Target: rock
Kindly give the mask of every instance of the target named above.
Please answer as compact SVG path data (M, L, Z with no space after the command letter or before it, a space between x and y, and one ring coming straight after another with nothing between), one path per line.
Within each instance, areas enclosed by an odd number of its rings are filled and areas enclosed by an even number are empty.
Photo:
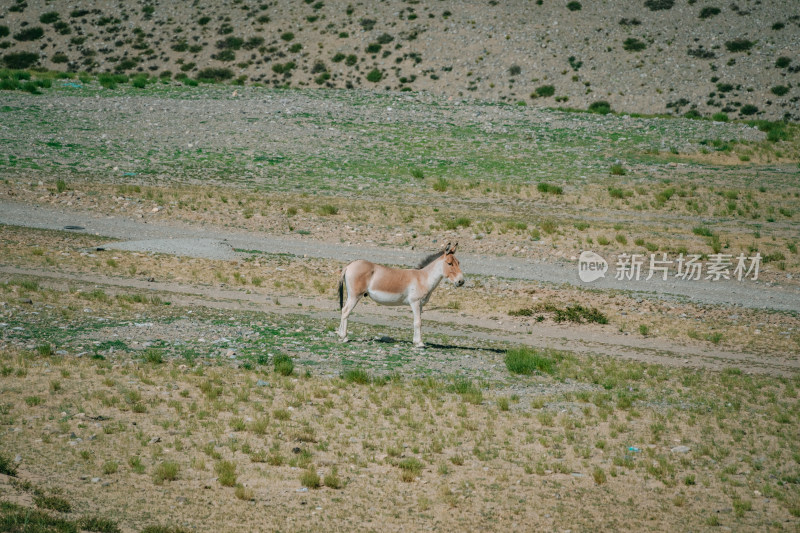
M267 381L261 380L260 379L256 382L256 386L263 387L267 387L270 385Z
M687 453L691 451L691 450L688 446L681 445L677 446L676 446L671 449L671 452L676 453Z
M15 464L19 464L22 462L22 458L21 455L17 454L14 459L13 461Z
M93 477L95 478L91 478L91 482L93 483L97 483L101 481L101 478L97 477Z

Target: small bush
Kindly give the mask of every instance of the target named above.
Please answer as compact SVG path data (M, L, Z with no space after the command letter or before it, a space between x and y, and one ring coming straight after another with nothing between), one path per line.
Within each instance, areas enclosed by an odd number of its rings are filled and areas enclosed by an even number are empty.
M0 453L0 474L2 474L14 477L17 475L17 469L15 463L3 454Z
M510 67L509 68L509 74L512 76L517 76L522 73L521 72L522 70L520 66L515 64Z
M83 517L79 520L80 530L103 533L120 533L120 529L116 522L110 519L96 516L91 516L87 517Z
M378 43L371 43L366 47L365 52L369 54L375 54L381 51L382 45Z
M742 38L738 38L733 40L725 42L725 46L728 51L733 53L740 52L744 52L750 50L755 43L749 40Z
M162 484L166 481L173 481L177 479L180 468L178 462L169 461L165 461L157 466L153 474L153 479L156 484Z
M163 357L163 350L156 348L148 348L144 353L143 357L145 361L151 364L161 364L164 362Z
M346 57L346 55L342 53L336 53L331 59L332 62L337 63L343 61Z
M545 182L541 182L537 184L537 189L540 193L547 194L562 195L563 191L562 187L551 184Z
M701 9L699 16L702 19L706 19L714 16L720 13L721 11L718 7L708 6Z
M573 11L578 11L582 9L582 6L580 2L574 1L570 1L566 6L568 10Z
M713 121L722 122L728 122L729 118L727 114L723 112L718 112L713 114L711 118L712 118Z
M695 235L707 237L711 237L712 236L712 232L709 228L702 226L696 226L698 227L694 227L692 231Z
M338 208L335 206L329 204L325 204L319 207L319 213L324 216L334 215L338 214Z
M442 177L439 177L435 183L433 185L433 189L438 192L444 192L448 189L449 185L449 184L448 180Z
M234 462L222 460L216 463L214 469L218 477L218 480L222 486L232 487L236 485L236 465Z
M627 51L634 52L645 50L647 47L646 43L636 38L631 37L626 39L623 43L623 49Z
M756 114L759 110L757 106L750 104L746 104L740 108L740 113L743 115L748 116Z
M288 42L293 40L296 36L291 32L284 32L281 36L280 35L281 39Z
M282 354L277 354L273 359L274 371L279 374L286 376L292 375L294 369L294 365L292 359L288 355Z
M60 16L57 12L51 11L52 12L47 12L43 14L39 17L39 21L44 24L51 24L59 20Z
M380 81L383 77L383 75L381 71L376 68L374 68L367 74L366 79L372 83L376 83Z
M612 110L611 105L606 101L596 101L589 105L588 110L589 112L601 114L609 114Z
M535 95L538 97L550 97L554 95L555 91L555 87L552 85L542 85L542 86L535 88Z
M48 509L63 513L70 513L72 509L70 504L66 499L53 495L34 494L33 500L37 507Z
M775 65L776 68L787 68L791 63L791 58L783 56L781 56L776 60Z
M626 171L624 167L620 164L613 164L610 169L610 174L613 175L617 175L621 176L626 174ZM614 196L613 193L612 196Z
M506 352L505 359L505 363L507 368L510 372L515 374L530 375L536 372L544 374L553 374L555 371L556 363L555 359L537 353L534 349L526 347L522 347L515 349L511 349Z
M31 41L40 39L44 36L44 32L43 28L37 26L24 29L14 35L14 39L18 41Z
M207 80L219 82L233 78L234 74L229 68L215 68L209 67L201 70L197 75L197 80Z
M644 3L645 7L646 7L653 11L664 10L668 10L672 8L674 4L674 0L646 0Z
M3 55L3 62L7 68L14 69L26 69L35 65L39 60L39 54L28 52L18 52L16 53L11 53Z
M301 474L300 479L302 486L307 487L312 489L316 489L320 487L321 483L320 478L313 466L308 466L310 467Z
M779 86L774 86L770 89L772 93L776 95L777 96L782 96L788 93L789 92L789 88L785 86L781 85L777 85Z
M334 489L340 489L343 485L342 481L338 475L338 470L336 466L333 466L330 472L324 476L323 484L327 487Z

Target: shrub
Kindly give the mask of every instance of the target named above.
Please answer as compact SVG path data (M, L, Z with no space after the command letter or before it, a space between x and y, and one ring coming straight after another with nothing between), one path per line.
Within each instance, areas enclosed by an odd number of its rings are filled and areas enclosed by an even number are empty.
M674 0L646 0L644 3L645 7L646 7L653 11L664 10L668 10L672 8L674 4Z
M424 174L422 170L420 169L411 169L410 172L411 176L415 178L416 179L422 179L424 178Z
M342 373L342 379L348 383L363 384L361 385L369 384L372 380L369 374L365 370L358 368L349 369Z
M142 89L146 87L148 80L147 75L136 75L131 81L131 85L136 88Z
M580 2L574 1L570 1L566 6L568 10L573 11L577 11L582 9L582 6Z
M626 171L624 167L620 164L613 164L610 168L610 174L613 175L625 175ZM613 198L616 195L612 194L611 194ZM611 188L609 190L611 193ZM623 196L619 196L620 198Z
M21 41L31 41L41 39L44 35L44 29L38 26L34 26L23 30L14 35L14 39Z
M605 101L596 101L589 105L588 110L593 113L606 114L610 113L612 111L611 107L609 103Z
M358 58L355 54L352 54L348 55L344 63L348 66L353 66L358 62Z
M383 75L379 69L375 68L374 68L367 74L366 79L369 81L373 83L377 83L378 82L382 79Z
M337 63L342 61L346 58L345 54L341 53L337 53L331 58L332 62L333 62Z
M699 18L704 19L709 18L718 14L722 11L718 7L708 6L701 9L699 16Z
M229 79L233 77L234 73L230 69L226 68L215 68L209 67L205 68L198 72L197 77L198 80L224 81Z
M69 61L68 57L65 53L61 52L57 52L51 57L51 61L56 64L59 64L66 63Z
M13 69L27 69L39 62L39 54L28 52L18 52L16 53L11 53L3 55L3 62L6 67Z
M534 97L549 97L554 95L555 91L555 87L552 85L543 85L537 88L536 88L534 92L531 96Z
M344 485L338 475L338 470L336 466L333 466L330 473L326 474L324 478L323 482L325 486L334 489L339 489Z
M442 177L439 177L435 183L433 185L433 189L438 192L444 192L448 189L449 185L449 184L448 180Z
M39 17L39 21L44 24L51 24L59 20L60 16L57 12L46 12Z
M781 85L777 85L779 86L774 86L771 88L771 92L777 96L782 96L788 93L789 92L789 88L785 86Z
M225 62L234 61L236 57L235 51L227 49L225 49L212 56L216 60Z
M377 38L377 42L380 44L387 44L393 41L394 39L395 38L391 35L387 33L383 33Z
M729 118L727 114L723 112L717 112L712 115L712 120L720 122L728 122Z
M222 460L216 463L214 469L218 477L218 480L222 486L232 487L236 485L236 465L234 462Z
M277 354L273 359L274 372L286 376L292 375L294 368L292 359L288 355L282 354Z
M217 41L215 45L218 49L223 50L227 49L234 50L239 50L244 43L244 39L237 37L233 36L229 36L224 39Z
M711 237L712 233L710 229L706 227L702 226L698 226L693 228L692 233L699 236Z
M8 26L4 25L0 25L0 37L5 37L9 35L10 34L10 30Z
M291 32L284 32L281 36L280 35L281 39L288 42L293 40L296 36Z
M782 56L776 60L775 65L778 68L786 68L790 65L791 61L792 60L788 57Z
M623 46L624 50L632 52L637 52L646 49L647 45L642 41L636 38L630 37L623 42Z
M165 481L173 481L177 479L179 470L180 468L178 462L169 461L165 461L157 466L153 474L153 479L156 484L161 484Z
M37 507L48 509L63 513L69 513L72 509L71 504L65 499L58 496L51 495L49 496L41 494L34 494L33 500Z
M758 109L755 105L750 104L746 104L740 108L740 113L743 115L748 116L756 114L759 110Z
M755 43L746 39L742 38L738 38L731 41L727 41L725 44L726 49L730 52L743 52L749 50Z
M13 461L4 455L0 453L0 474L2 474L14 477L17 475L17 469Z
M381 49L382 45L378 43L371 43L366 47L365 52L370 54L374 54L378 53Z
M544 194L549 194L560 195L564 193L562 187L554 185L545 182L541 182L537 184L537 190Z
M320 478L312 464L307 470L306 470L301 474L300 479L302 486L314 489L320 488L321 484Z
M525 347L519 347L521 348L511 349L506 352L505 359L505 363L508 370L512 373L517 374L530 375L536 372L547 374L553 374L555 371L556 363L555 359L540 354L531 348Z

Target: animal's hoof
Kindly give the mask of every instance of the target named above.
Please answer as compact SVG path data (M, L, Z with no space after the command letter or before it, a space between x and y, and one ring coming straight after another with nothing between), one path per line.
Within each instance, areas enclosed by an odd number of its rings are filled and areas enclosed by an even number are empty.
M345 343L349 342L349 338L346 336L344 337L340 337L339 339L341 343Z
M422 342L417 342L419 343L414 343L414 347L419 349L423 349L425 348L425 344Z

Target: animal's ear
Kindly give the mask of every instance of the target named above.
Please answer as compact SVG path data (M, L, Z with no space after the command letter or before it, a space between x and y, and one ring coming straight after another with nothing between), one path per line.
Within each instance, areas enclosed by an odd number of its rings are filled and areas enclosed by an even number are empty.
M450 252L450 243L448 242L445 248L444 253L445 254L449 254Z
M454 254L458 245L458 243L454 244L451 249L450 247L449 249L446 253L450 254Z

